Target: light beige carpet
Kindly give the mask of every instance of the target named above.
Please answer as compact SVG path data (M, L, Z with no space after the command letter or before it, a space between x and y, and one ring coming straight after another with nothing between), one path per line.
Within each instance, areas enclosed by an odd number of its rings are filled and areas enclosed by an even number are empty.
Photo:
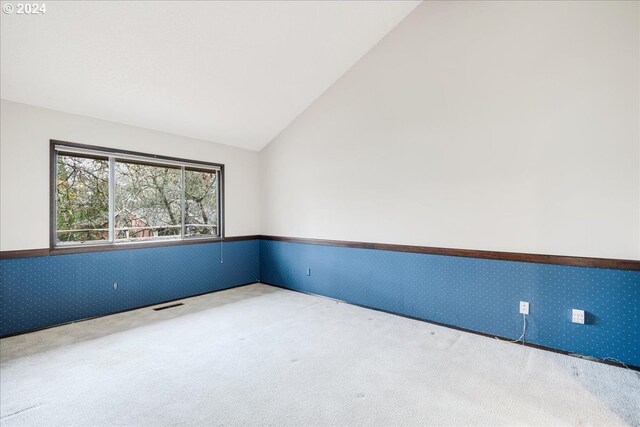
M572 425L640 425L640 375L633 371L521 346L328 300L258 284L184 300L185 305L158 312L148 308L1 340L0 415L2 425L50 426L270 425L279 426L336 425Z

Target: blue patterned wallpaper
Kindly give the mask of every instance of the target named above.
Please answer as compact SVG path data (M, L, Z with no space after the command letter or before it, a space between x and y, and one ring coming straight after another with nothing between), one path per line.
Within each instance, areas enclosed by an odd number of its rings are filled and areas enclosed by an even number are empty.
M12 334L94 316L98 316L165 301L177 299L257 281L259 277L259 244L257 240L223 242L222 263L220 242L204 244L99 252L0 260L0 336ZM113 286L114 282L119 283L116 290Z
M611 358L640 367L640 271L602 269L432 255L262 240L224 242L222 263L219 243L0 260L0 336L12 334L227 288L260 280L264 282L427 320L514 339L520 335L522 325L518 307L519 300L530 301L526 341L545 346L600 358ZM587 314L587 325L571 324L571 308L584 309Z
M522 315L518 314L519 301L528 301L530 305L526 338L528 342L589 356L615 359L640 367L640 271L601 269L398 252L262 240L260 244L260 267L261 281L293 289L322 295L362 305L481 332L516 339L522 333ZM588 324L582 325L571 323L571 308L586 310ZM308 267L312 275L307 276Z

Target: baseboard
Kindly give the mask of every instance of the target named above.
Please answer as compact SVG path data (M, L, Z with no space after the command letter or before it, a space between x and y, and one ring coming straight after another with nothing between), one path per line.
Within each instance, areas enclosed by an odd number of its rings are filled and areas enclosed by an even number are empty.
M173 302L195 297L211 294L222 291L237 288L254 284L260 282L256 280L251 282L205 292L186 296L176 299L159 301L154 303L108 313L96 316L88 317L70 321L27 330L16 333L0 336L0 339L8 338L49 329L56 327L92 320L112 315L124 313L154 306Z
M595 362L632 370L640 372L640 366L625 364L620 362L583 355L578 354L554 348L531 343L514 343L511 338L490 334L459 327L449 324L442 323L386 310L370 306L363 305L318 294L289 288L285 286L275 284L262 281L260 283L286 290L323 298L334 301L372 310L398 316L460 331L495 339L498 339L509 344L520 345L546 351L565 355Z

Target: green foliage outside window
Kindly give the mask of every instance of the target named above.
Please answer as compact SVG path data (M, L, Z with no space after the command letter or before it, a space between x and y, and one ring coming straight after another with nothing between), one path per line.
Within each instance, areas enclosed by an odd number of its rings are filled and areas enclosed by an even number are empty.
M70 242L100 240L108 240L108 227L109 183L108 160L86 158L73 156L59 155L57 163L57 220L58 240L62 242Z
M218 236L218 175L216 171L184 169L184 193L183 188L183 167L176 167L127 162L115 159L114 204L114 241L134 241L158 238L178 238L188 236L209 235ZM62 242L108 241L109 237L109 160L72 155L57 154L56 209L57 239Z

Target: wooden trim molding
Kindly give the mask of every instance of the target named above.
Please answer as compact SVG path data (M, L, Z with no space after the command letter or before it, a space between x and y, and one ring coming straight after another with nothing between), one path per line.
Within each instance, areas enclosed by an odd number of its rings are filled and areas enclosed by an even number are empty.
M510 261L586 267L628 270L640 270L640 261L632 260L584 257L524 253L491 251L483 250L446 248L408 245L364 242L318 239L262 235L261 239L266 240L321 245L335 246L364 249L381 250L426 254L465 257Z
M0 259L5 259L56 255L117 250L126 250L170 246L175 246L221 242L229 242L258 239L285 242L367 249L463 257L547 264L640 271L640 261L633 260L583 257L524 253L434 247L393 244L335 240L277 236L263 235L248 235L209 239L194 239L155 241L135 243L126 243L78 247L60 247L53 249L44 248L24 250L0 251Z
M0 259L5 259L49 256L71 254L120 250L126 250L173 246L177 246L223 242L230 242L259 239L260 235L248 235L244 236L236 236L221 238L201 238L174 240L151 241L147 242L131 243L120 243L105 245L96 245L65 247L57 247L53 249L46 248L25 250L3 251L0 252Z
M0 259L25 258L30 257L34 257L49 256L49 248L43 248L41 249L15 250L7 251L0 251Z

